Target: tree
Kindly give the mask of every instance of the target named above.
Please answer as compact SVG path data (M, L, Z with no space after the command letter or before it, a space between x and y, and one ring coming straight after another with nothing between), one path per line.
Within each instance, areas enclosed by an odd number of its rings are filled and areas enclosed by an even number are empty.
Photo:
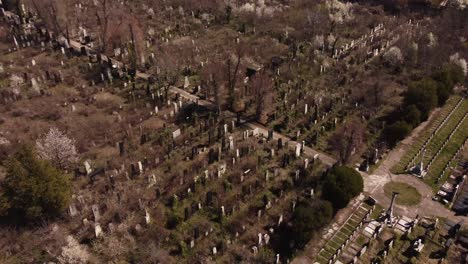
M465 75L466 76L468 73L468 68L466 60L464 58L460 58L459 54L457 53L453 54L455 55L450 56L450 62L453 64L458 66L461 70L462 76L458 76L462 79L458 81L463 81Z
M409 105L411 106L408 106L404 109L403 118L405 122L406 122L414 128L414 127L418 126L421 122L421 113L418 108L414 105Z
M355 170L351 168L344 166L335 166L326 174L322 190L322 194L323 198L329 201L333 204L334 209L337 210L346 207L350 200L361 192L363 191L363 180L360 174Z
M404 105L410 105L414 104L421 112L421 121L425 121L428 117L431 110L436 107L438 102L437 91L437 85L435 81L428 78L426 78L419 81L410 83L409 87L405 95L404 101Z
M273 102L273 84L269 76L264 72L260 72L262 73L258 73L254 76L252 84L255 95L256 109L256 118L259 123L265 124L268 120L268 111L271 106Z
M388 66L396 66L400 65L403 61L403 56L401 50L397 47L391 47L383 56L384 59Z
M399 141L403 139L410 133L412 128L411 127L407 122L403 121L397 121L391 125L386 128L384 133L386 137L387 141L388 144L392 147L396 145Z
M223 84L223 64L220 62L215 60L207 65L202 69L202 78L204 85L203 89L205 92L206 99L207 98L213 97L215 103L217 107L218 112L220 112L224 104L225 91L225 87Z
M61 34L67 36L67 31L71 21L75 21L74 12L70 11L74 9L69 6L70 2L57 0L28 0L24 2L32 6L48 29L53 29L57 34Z
M272 237L272 246L275 251L285 258L291 257L294 252L293 248L303 248L313 236L315 232L330 222L333 215L333 208L330 202L322 200L303 200L298 203L293 213L291 223L283 223L276 229Z
M333 215L333 208L331 203L327 201L321 201L317 200L312 202L303 202L298 205L295 210L293 214L292 223L292 228L295 245L300 248L304 247L312 237L314 232L318 230L322 227L329 223Z
M55 166L61 169L66 169L78 161L78 157L77 152L75 146L75 141L69 138L59 130L56 128L51 128L47 134L42 138L38 139L36 142L36 149L39 156L43 159L51 161Z
M37 221L41 218L45 218L57 216L68 206L71 196L71 183L69 177L53 167L49 161L38 159L36 154L31 146L20 146L18 151L10 158L6 162L5 166L7 170L7 174L5 179L0 186L1 190L0 195L0 215L10 217L14 219L21 220Z
M229 108L233 109L236 97L235 98L236 92L236 86L238 82L241 77L241 74L239 74L242 57L243 57L245 52L243 44L237 44L235 57L234 60L230 54L227 55L226 64L226 72L227 84L229 96Z
M365 126L358 120L354 119L344 124L344 126L337 130L330 139L330 144L333 150L338 153L341 163L343 164L347 163L355 150L357 148L360 146L364 139L365 133Z

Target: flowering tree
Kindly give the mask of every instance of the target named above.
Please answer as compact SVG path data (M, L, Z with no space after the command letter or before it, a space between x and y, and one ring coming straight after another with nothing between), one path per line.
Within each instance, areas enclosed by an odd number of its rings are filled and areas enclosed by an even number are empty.
M353 7L351 3L344 3L337 0L327 0L325 3L329 11L329 16L330 20L336 23L340 24L352 19L353 19L352 8Z
M73 164L78 161L78 157L77 152L75 146L75 141L69 138L57 128L51 128L45 136L41 138L36 141L36 147L38 155L43 159L51 161L56 167L63 169L69 168Z
M77 240L71 236L67 236L67 245L63 247L62 246L62 251L61 253L58 257L59 262L62 263L68 263L72 264L87 263L89 260L89 254L83 246L79 244Z
M450 57L450 61L456 65L457 65L462 69L464 76L467 76L468 74L468 70L467 61L463 58L457 53L456 53L451 56Z
M403 56L401 50L397 47L391 47L383 56L384 60L389 64L393 66L395 66L401 64L403 61Z

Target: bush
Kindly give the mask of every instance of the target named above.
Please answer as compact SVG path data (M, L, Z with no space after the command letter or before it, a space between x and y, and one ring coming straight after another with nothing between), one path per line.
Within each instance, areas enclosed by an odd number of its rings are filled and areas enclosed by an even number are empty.
M462 69L460 66L453 64L446 64L441 70L437 72L433 75L433 79L437 82L437 90L438 102L439 106L442 106L453 92L454 87L456 83L462 82L464 78L464 74Z
M71 196L71 183L69 177L52 166L50 162L38 159L36 154L31 146L22 146L6 163L7 174L5 179L1 186L2 193L0 196L0 215L11 217L18 220L24 220L31 221L58 216L68 206Z
M299 248L303 248L313 236L313 233L329 223L333 215L333 208L331 203L327 201L314 201L312 202L304 202L299 204L295 210L293 214L292 223L292 229L296 246Z
M436 107L438 103L437 90L437 84L434 80L426 78L419 81L410 83L408 90L405 95L404 102L404 106L414 105L418 108L421 113L421 121L425 121L428 117L431 110Z
M178 214L174 212L172 212L168 215L167 219L166 226L168 229L175 229L182 221L182 217Z
M291 224L284 223L277 228L272 238L272 246L275 252L280 254L283 258L288 258L292 256L295 249L302 249L309 241L313 237L314 233L331 221L333 214L333 208L331 202L320 200L309 201L311 200L305 200L300 202L299 202L293 214Z
M403 139L410 133L412 129L411 125L410 125L404 121L398 121L393 124L389 126L385 129L385 134L387 141L391 147L394 147L399 141Z
M346 207L350 200L361 192L363 191L363 180L361 176L358 172L351 168L344 166L335 166L326 174L325 179L322 190L322 194L323 198L329 201L333 204L333 208L336 210Z
M421 121L421 113L418 108L414 105L409 105L411 106L407 106L404 111L403 116L404 121L413 127L413 128L419 125Z
M440 71L433 74L432 78L427 78L414 82L410 84L407 91L404 95L404 101L402 106L403 110L393 112L387 116L387 120L391 124L385 129L384 134L389 145L393 147L399 141L408 135L412 128L416 127L421 122L427 120L432 109L438 106L443 106L453 92L455 84L463 82L464 78L464 72L462 67L454 63L445 65Z

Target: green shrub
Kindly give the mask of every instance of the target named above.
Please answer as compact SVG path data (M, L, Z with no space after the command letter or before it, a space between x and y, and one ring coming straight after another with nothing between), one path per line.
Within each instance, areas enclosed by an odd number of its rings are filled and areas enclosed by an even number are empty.
M425 121L428 117L430 113L430 111L436 107L438 103L437 90L437 83L431 79L427 78L419 81L410 83L408 90L405 95L404 102L404 106L414 105L418 108L421 113L421 121Z
M412 129L411 125L410 125L404 121L398 121L393 124L389 126L385 129L385 134L387 141L391 147L395 146L398 142L399 141L403 139L410 133Z
M403 117L404 121L413 127L413 128L417 126L421 123L421 113L418 108L414 105L410 105L405 108Z
M5 166L7 170L7 174L5 180L1 183L0 208L0 215L30 221L38 220L45 218L57 216L68 207L71 196L71 183L69 177L51 165L49 161L39 159L31 146L21 146L17 152L10 158L6 162Z
M303 248L308 242L312 237L314 232L318 230L322 227L329 223L333 215L333 208L331 203L327 201L314 201L312 202L304 202L299 204L296 208L293 214L292 223L292 232L294 236L295 245L299 248Z
M363 191L363 180L360 174L355 170L351 168L344 166L335 166L326 174L322 190L322 194L323 198L329 201L333 204L333 208L336 210L346 207L350 200L361 192Z

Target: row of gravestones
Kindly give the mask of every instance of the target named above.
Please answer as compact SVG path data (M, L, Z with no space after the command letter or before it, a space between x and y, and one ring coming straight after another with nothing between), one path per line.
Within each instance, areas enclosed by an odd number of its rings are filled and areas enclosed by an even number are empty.
M453 108L449 113L430 135L425 141L423 145L420 147L418 151L408 163L406 170L409 170L414 164L416 160L426 148L429 143L439 131L446 123L451 117L453 114L459 107L462 103L463 102L463 98L462 97L459 101Z
M444 148L448 143L459 128L461 126L468 115L468 113L466 113L459 123L457 125L448 136L441 147L439 148L437 152L431 159L428 164L426 169L429 170L432 164L437 158L441 153ZM446 166L447 167L449 164L446 165Z
M448 169L450 169L450 166L455 159L463 152L464 148L468 141L465 138L465 140L461 146L459 148L452 156L447 163L442 171L439 175L436 180L436 184L437 182L438 184L443 177Z
M349 244L358 233L360 228L362 227L364 223L369 217L375 208L375 206L371 206L373 207L368 211L366 213L362 218L358 225L356 227L348 237L335 251L336 252L329 252L333 254L332 255L328 261L328 263L334 263L339 257L343 251ZM343 228L352 216L356 215L353 213L343 225L341 228ZM338 230L329 241L331 241L340 231L341 230ZM323 247L320 252L327 249L324 248Z
M391 249L392 251L393 247L393 246L396 239L397 238L393 237L385 242L384 249L379 252L378 255L382 260L386 260L385 259L388 255ZM380 264L381 262L375 258L371 261L371 264Z
M17 50L21 46L25 47L28 46L38 45L40 42L43 49L45 46L45 42L49 43L49 46L55 49L60 49L64 55L74 54L75 55L79 55L68 45L68 41L62 41L62 43L58 40L53 39L52 34L44 29L40 29L35 33L31 33L30 31L25 35L13 36L13 41ZM126 77L124 76L120 76L118 70L111 74L110 69L113 69L112 62L108 59L109 68L101 70L101 77L102 81L105 81L105 76L112 84L113 75L118 75L115 77ZM56 83L62 82L64 78L63 78L61 73L59 70L59 74L54 74L54 79ZM35 78L31 78L31 85L37 89L39 77L37 80ZM48 80L52 79L51 74L47 71L45 71L45 77L44 79ZM92 62L94 57L99 62L100 55L95 56L90 56L90 61ZM33 59L32 62L33 66L35 66L35 62ZM88 55L85 48L85 54L80 55ZM91 84L94 85L94 79ZM83 49L79 52L83 53ZM123 72L127 72L124 68ZM68 53L65 48L65 47L67 47ZM62 60L61 64L64 65ZM89 66L91 69L91 64Z
M363 35L355 41L356 40L353 40L349 43L347 43L340 48L335 50L334 55L333 53L333 58L337 59L343 59L347 54L348 56L349 52L355 48L361 47L367 47L367 43L368 39L372 44L374 41L374 37L378 37L385 32L385 28L383 24L379 24L379 25L372 29L370 33L369 34L365 34Z
M374 230L374 231L369 241L365 244L363 246L352 259L351 263L355 264L357 263L359 258L364 255L370 245L370 244L373 240L378 238L378 237L381 233L383 229L383 227L381 226L377 226Z
M385 260L394 246L394 244L397 239L398 238L394 237L385 242L384 245L384 249L380 251L379 250L378 256L383 260ZM402 236L402 238L407 238L409 235L413 230L414 222L413 224L409 226L409 227L404 233ZM382 262L376 257L371 260L371 264L379 264Z
M356 227L348 237L335 251L331 257L328 261L329 264L335 263L335 262L340 256L343 251L349 244L353 239L359 232L359 230L363 225L365 221L369 218L376 206L372 206L370 210L365 214L359 223ZM352 216L351 214L350 219ZM340 232L339 230L337 233ZM331 241L333 238L332 236ZM347 223L346 221L345 224Z

